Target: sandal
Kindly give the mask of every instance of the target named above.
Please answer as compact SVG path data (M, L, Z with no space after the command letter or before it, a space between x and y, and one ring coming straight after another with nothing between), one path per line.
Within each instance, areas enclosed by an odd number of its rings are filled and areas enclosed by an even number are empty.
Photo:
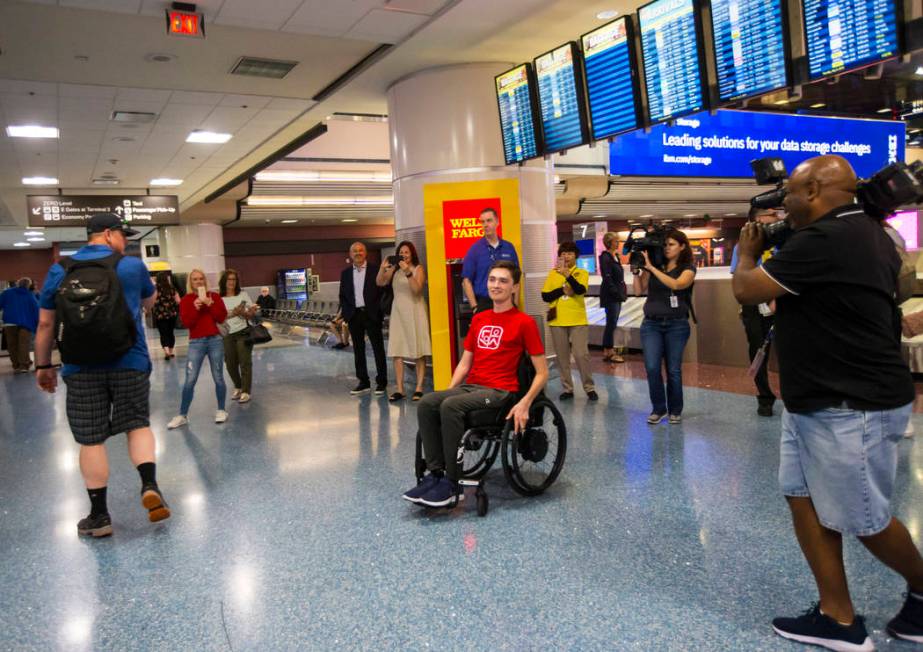
M412 401L420 401L423 396L424 395L422 391L415 391L413 395L412 396Z
M398 392L394 392L389 398L389 402L395 403L396 402L403 400L405 397L402 393Z

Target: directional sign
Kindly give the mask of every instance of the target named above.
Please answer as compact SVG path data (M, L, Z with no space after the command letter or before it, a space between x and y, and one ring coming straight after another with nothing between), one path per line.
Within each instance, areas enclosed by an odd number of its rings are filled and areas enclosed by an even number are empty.
M119 214L125 222L137 227L180 224L178 200L176 196L160 195L119 196L113 195L28 195L27 200L29 226L38 227L81 227L94 214L107 212Z

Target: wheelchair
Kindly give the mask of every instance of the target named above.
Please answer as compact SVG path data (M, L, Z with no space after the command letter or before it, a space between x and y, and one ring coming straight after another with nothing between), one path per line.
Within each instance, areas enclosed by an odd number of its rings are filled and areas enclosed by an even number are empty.
M556 481L565 461L567 438L565 421L555 404L542 392L535 399L530 407L528 423L520 433L513 432L513 420L506 420L506 415L525 394L532 381L531 362L520 366L520 391L499 407L474 410L466 415L465 424L466 430L460 441L457 458L461 469L460 486L475 486L477 514L482 517L488 515L489 499L484 487L485 477L499 455L506 480L513 490L524 496L535 496L541 494ZM416 441L415 470L418 484L422 482L427 469L423 455L422 436L418 431ZM457 506L457 499L449 508Z

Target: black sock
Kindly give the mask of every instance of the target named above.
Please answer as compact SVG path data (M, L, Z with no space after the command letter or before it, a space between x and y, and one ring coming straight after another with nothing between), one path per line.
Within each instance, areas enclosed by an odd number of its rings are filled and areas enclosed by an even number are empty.
M87 489L88 494L91 502L91 516L103 515L108 513L107 504L107 486L95 489Z
M144 463L137 466L138 471L143 485L152 484L156 484L156 464L152 462Z

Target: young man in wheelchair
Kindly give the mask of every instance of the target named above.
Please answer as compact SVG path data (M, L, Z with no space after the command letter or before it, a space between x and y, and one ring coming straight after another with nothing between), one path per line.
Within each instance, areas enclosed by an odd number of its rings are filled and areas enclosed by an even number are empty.
M490 268L487 284L494 308L476 313L464 343L464 353L454 372L449 389L428 394L418 404L418 421L428 473L420 484L403 494L404 500L432 507L443 507L465 498L460 485L461 468L457 460L457 451L465 430L465 417L468 412L495 406L499 409L509 409L505 419L512 420L516 432L524 429L528 421L530 406L547 382L548 372L542 341L535 321L514 306L512 296L519 291L521 270L510 261L498 261ZM506 407L519 391L518 367L524 352L529 354L535 370L535 376L527 392L510 408Z

